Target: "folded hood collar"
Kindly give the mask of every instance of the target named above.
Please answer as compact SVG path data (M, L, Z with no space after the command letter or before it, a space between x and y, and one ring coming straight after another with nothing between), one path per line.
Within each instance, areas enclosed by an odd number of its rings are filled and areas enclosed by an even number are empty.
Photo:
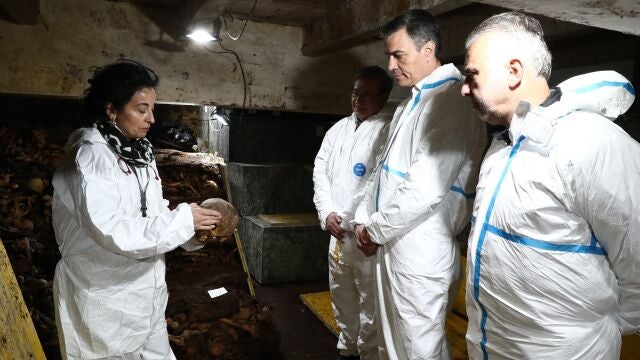
M556 123L569 114L576 111L590 112L607 118L613 121L631 107L635 98L635 90L629 81L622 75L614 71L599 71L573 77L557 85L562 91L562 98L548 107L532 106L525 101L521 101L514 114L509 130L510 136L513 144L522 135L539 147L539 151L544 151L554 131Z
M553 110L556 114L552 114L558 117L577 110L591 112L605 117L613 121L618 117L629 109L633 103L635 98L635 90L630 82L622 75L614 71L599 71L573 77L559 84L563 94L562 98L559 103L549 107L549 110Z
M77 147L82 143L86 142L97 143L102 143L106 144L106 142L99 132L95 127L85 127L79 128L73 131L70 135L64 147L64 151L68 152Z

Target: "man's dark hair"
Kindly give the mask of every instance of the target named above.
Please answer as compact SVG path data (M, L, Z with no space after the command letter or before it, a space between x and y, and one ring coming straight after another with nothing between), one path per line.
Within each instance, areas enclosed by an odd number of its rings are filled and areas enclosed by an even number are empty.
M379 83L379 94L386 94L391 92L393 85L393 80L388 74L385 70L378 66L367 66L361 69L356 79L373 80L377 80Z
M154 71L135 61L125 59L121 59L116 62L99 68L95 68L93 72L93 77L89 80L90 86L85 90L83 100L83 109L85 120L90 124L100 120L107 120L105 110L106 104L111 103L118 110L122 110L137 91L143 88L150 87L155 88L158 83L158 76Z
M429 41L434 41L435 45L435 57L440 60L441 53L441 42L440 29L436 20L429 12L421 9L413 9L397 16L387 23L382 28L382 36L387 37L405 27L407 32L413 41L418 51L423 45Z

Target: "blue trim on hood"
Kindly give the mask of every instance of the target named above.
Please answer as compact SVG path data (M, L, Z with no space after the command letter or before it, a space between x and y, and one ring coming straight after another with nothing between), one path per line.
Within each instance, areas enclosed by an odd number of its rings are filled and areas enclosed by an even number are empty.
M573 91L580 94L585 93L604 87L622 87L630 93L635 96L635 91L633 87L629 82L607 81L602 81L597 83L579 88Z

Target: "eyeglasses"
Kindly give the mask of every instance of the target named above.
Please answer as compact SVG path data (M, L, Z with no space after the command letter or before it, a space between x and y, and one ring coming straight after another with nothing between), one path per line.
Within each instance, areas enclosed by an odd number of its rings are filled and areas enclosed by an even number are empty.
M351 92L351 96L353 100L359 99L361 101L368 101L376 98L379 94L373 94L365 92L361 92L354 90Z

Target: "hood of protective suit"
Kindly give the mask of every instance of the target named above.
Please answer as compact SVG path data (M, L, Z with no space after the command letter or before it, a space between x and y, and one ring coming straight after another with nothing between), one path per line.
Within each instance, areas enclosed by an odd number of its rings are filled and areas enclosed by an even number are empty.
M614 71L598 71L574 77L563 82L558 85L562 92L561 99L547 107L539 106L535 107L525 101L521 101L515 111L509 130L511 140L514 144L520 136L523 135L530 140L529 147L537 147L539 152L547 152L549 143L554 133L556 124L564 117L574 112L579 111L596 114L614 121L629 109L635 98L635 90L625 77Z
M602 116L614 121L629 109L633 102L635 97L635 91L628 80L620 74L614 71L600 71L577 76L569 79L557 85L562 89L562 97L559 103L550 106L549 110L552 110L566 113L579 110L591 112ZM563 115L561 112L556 114Z
M81 143L87 141L89 138L89 141L106 143L102 137L97 133L93 131L96 130L92 127L83 127L75 130L71 133L65 144L64 149L65 152L68 152L78 147Z
M557 111L556 115L563 115L562 111L567 113L578 110L591 112L605 117L610 120L616 120L620 115L625 113L631 106L635 97L635 91L627 79L623 76L614 71L599 71L574 77L562 82L558 86L562 91L562 99L556 104L550 105L549 110Z

